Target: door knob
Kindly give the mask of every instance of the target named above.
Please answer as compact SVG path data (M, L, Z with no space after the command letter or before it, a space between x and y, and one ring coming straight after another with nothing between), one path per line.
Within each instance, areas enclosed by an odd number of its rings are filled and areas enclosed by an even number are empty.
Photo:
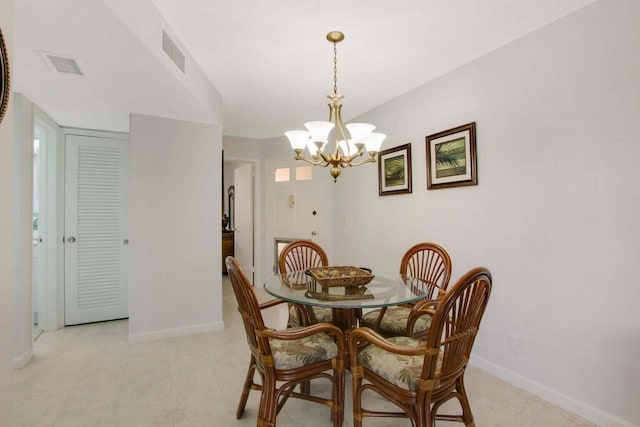
M70 243L74 243L76 241L75 237L71 236L72 237L67 238L67 242Z

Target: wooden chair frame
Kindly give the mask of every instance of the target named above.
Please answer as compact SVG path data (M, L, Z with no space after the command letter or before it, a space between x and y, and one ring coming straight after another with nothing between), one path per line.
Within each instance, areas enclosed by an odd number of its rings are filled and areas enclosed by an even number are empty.
M414 427L432 427L437 419L462 422L468 427L474 427L474 421L464 384L464 374L478 329L489 298L492 286L492 276L486 268L478 267L465 274L436 306L428 336L424 344L415 348L401 346L390 342L370 328L359 328L350 333L348 338L351 368L353 379L353 405L354 427L361 427L363 417L408 417ZM374 345L395 354L417 356L423 357L423 365L416 392L403 388L391 383L358 362L358 352L368 345ZM362 406L362 393L366 390L372 390L399 407L403 412L386 412L365 410ZM440 405L453 398L459 399L462 409L462 415L437 415Z
M304 270L311 267L328 266L328 256L321 246L312 241L304 240L297 240L289 243L284 247L280 253L278 260L278 266L280 273ZM312 307L308 307L298 304L288 303L289 308L294 307L301 325L307 326L318 322ZM294 326L289 317L288 323L288 327Z
M413 246L406 251L400 263L399 274L417 278L428 284L434 284L429 294L425 295L424 299L416 303L403 305L411 310L407 320L406 335L424 339L428 335L428 330L414 334L413 329L415 323L420 317L430 312L425 310L434 305L432 300L437 300L447 289L451 277L452 265L451 259L446 250L439 245L429 242L423 242ZM385 331L379 329L387 310L387 306L379 309L379 314L374 324L368 325L382 335L388 337L393 335Z
M226 257L226 264L228 272L238 303L238 310L241 314L251 352L250 362L236 414L238 419L242 416L251 390L261 390L261 395L257 423L257 427L272 427L276 425L276 417L290 396L326 405L331 408L331 417L334 427L341 426L344 418L345 343L345 339L341 330L335 326L327 323L321 323L293 330L275 331L264 326L261 310L283 303L283 300L272 300L262 304L258 304L253 288L234 257ZM269 339L294 340L323 332L332 335L338 349L337 357L328 360L312 363L293 369L276 369ZM329 380L332 385L332 395L331 399L311 395L309 391L300 393L294 391L295 385L308 383L312 380L321 378ZM253 383L255 371L259 374L262 380L262 384ZM327 371L333 371L330 375Z

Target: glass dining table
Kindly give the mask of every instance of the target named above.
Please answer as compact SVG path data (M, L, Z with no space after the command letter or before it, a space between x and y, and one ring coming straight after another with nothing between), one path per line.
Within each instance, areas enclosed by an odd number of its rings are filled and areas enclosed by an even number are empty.
M264 284L265 291L272 296L288 302L303 305L309 314L313 317L311 307L328 307L332 309L332 322L342 330L346 332L357 327L363 309L387 307L415 302L434 295L439 295L439 290L434 288L434 284L428 284L422 280L397 273L385 274L379 274L375 273L373 279L367 284L362 286L344 287L339 286L324 288L318 285L310 275L303 270L273 275Z

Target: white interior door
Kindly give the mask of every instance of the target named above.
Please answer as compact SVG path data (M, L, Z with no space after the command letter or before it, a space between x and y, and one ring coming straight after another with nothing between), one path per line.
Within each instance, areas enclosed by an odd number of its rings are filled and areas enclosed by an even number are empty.
M65 325L69 325L122 318L128 317L127 264L129 193L129 153L128 140L76 135L66 135L65 147Z
M248 163L240 166L234 169L235 205L234 217L235 221L234 226L234 256L251 281L253 282L254 265L253 234L253 165Z
M320 180L316 168L298 161L288 160L274 160L268 162L266 168L266 199L265 203L266 209L265 218L267 242L265 250L267 258L275 261L275 241L283 239L303 239L316 241L322 244L322 238L318 225L319 202L322 192Z

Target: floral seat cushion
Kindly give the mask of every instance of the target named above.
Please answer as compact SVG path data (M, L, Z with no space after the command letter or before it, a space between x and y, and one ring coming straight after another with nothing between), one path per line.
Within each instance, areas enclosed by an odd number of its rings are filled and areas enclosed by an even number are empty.
M315 316L319 323L332 323L332 312L331 308L327 307L316 307L312 307ZM292 305L289 310L289 320L291 326L301 326L298 318L298 314L294 306Z
M406 335L407 322L411 309L406 307L394 306L387 309L378 329L383 332L393 335ZM417 319L414 325L413 332L416 333L427 331L430 327L432 319L430 315L425 314ZM373 327L376 323L381 310L375 310L362 315L361 324L366 326Z
M321 332L308 337L292 340L269 339L275 365L275 369L293 369L305 366L314 363L331 359L336 357L338 353L338 349L337 345L333 340L330 335ZM300 328L292 328L288 330L299 329Z
M424 363L424 356L411 356L395 354L380 348L372 344L363 349L358 355L358 363L379 375L391 383L402 388L412 391L416 391ZM421 345L424 345L424 341L409 337L400 336L389 338L388 341L398 345L415 348ZM440 370L442 353L440 353L437 363L437 370Z

